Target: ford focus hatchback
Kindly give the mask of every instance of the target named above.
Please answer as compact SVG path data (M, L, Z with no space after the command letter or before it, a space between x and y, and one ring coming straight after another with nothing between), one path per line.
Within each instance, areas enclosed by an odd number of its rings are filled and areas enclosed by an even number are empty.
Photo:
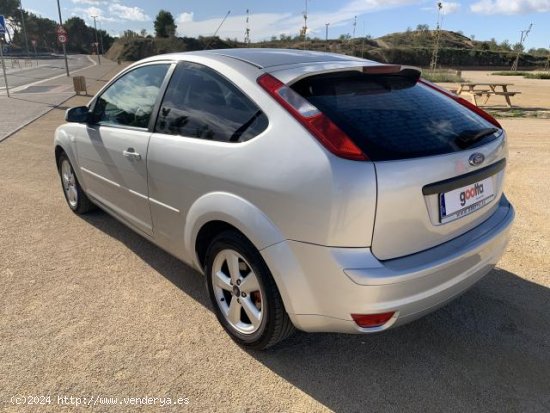
M332 54L276 49L235 49L162 55L137 62L116 76L84 107L70 108L55 135L55 156L68 206L79 215L99 206L138 233L204 274L215 314L226 331L240 345L264 349L287 337L295 328L309 332L374 333L404 324L440 307L473 285L491 270L505 250L515 212L502 192L507 152L505 132L494 118L462 99L421 79L418 69Z

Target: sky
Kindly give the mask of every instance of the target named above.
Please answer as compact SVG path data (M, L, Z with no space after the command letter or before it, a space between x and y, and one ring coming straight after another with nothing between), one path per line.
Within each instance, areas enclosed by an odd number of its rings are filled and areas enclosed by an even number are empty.
M230 10L229 15L218 33L221 38L236 38L243 41L246 25L246 10L250 12L249 27L252 42L284 34L295 36L303 25L303 16L307 1L308 21L308 34L312 37L325 38L326 23L328 23L329 38L336 38L343 34L362 36L366 34L377 37L394 32L404 31L409 27L413 29L419 24L427 24L433 29L437 21L437 2L424 0L280 0L276 1L224 0L60 0L63 20L76 15L83 18L89 25L93 24L92 16L98 16L98 26L116 36L129 29L139 32L143 29L152 34L154 18L161 8L170 11L176 19L178 36L212 35ZM442 1L442 27L448 30L461 31L467 36L474 35L477 40L487 40L494 38L499 42L507 40L513 44L519 41L521 31L527 29L532 22L533 28L525 42L526 48L550 47L550 0L470 0L466 1ZM22 0L24 8L42 16L58 20L56 0ZM354 29L355 15L358 21Z

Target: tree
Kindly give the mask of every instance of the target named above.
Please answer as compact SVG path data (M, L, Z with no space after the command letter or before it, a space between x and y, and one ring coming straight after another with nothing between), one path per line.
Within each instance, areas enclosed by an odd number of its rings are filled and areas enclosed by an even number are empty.
M171 37L175 36L177 27L173 15L168 11L164 10L160 10L155 20L154 25L155 33L156 37L160 37L164 38Z
M69 50L83 53L90 53L92 49L92 45L95 41L95 35L94 30L87 26L85 22L82 18L74 16L66 20L64 26L68 36L69 41L67 47Z
M0 15L3 15L8 18L16 18L18 13L19 7L19 0L2 0L0 3Z
M139 37L139 35L137 32L130 30L125 30L122 34L122 36L120 37L127 39L131 39Z
M513 51L518 52L522 52L524 51L524 47L521 43L517 42L519 43L515 43L512 48L513 48Z
M25 10L25 19L26 29L29 40L35 40L37 43L37 49L51 51L56 49L58 45L55 30L57 26L56 22L50 19L36 16L32 13L27 13Z
M512 50L512 48L509 41L507 40L505 40L501 42L499 46L501 50L510 51Z

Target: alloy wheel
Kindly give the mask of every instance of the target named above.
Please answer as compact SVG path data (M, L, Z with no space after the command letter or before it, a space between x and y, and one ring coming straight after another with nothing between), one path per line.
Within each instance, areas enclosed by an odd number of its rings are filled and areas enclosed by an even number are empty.
M234 329L243 334L252 334L260 328L264 314L264 310L262 288L254 271L248 263L237 251L226 249L219 252L215 258L212 268L212 284L217 303L225 319Z

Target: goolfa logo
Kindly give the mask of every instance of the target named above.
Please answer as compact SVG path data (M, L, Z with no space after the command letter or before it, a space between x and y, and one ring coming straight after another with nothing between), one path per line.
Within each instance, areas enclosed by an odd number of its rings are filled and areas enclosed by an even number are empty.
M484 190L483 184L476 183L474 186L464 190L464 191L460 193L460 200L461 206L465 205L467 200L471 198L473 198L481 194L483 194Z

